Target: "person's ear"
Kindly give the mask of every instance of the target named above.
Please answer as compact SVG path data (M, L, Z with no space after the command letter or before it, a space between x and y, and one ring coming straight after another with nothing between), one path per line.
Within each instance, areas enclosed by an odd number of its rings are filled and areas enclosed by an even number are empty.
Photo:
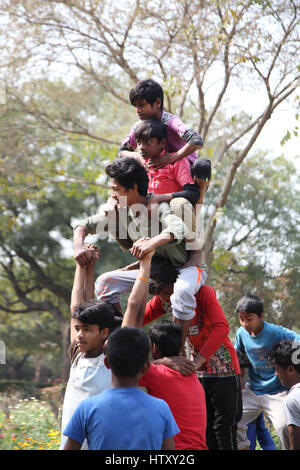
M104 363L107 369L110 369L111 368L108 360L107 356L104 356Z
M149 360L144 364L144 365L141 370L141 373L144 375L149 369L151 364Z
M132 191L136 193L138 193L138 187L137 183L134 183L133 188L129 188L128 187L127 192Z
M167 143L167 139L165 138L163 138L160 143L163 150L164 149L165 149Z
M156 104L160 109L161 107L161 98L157 97L154 102L154 104Z
M100 330L100 334L102 338L102 339L106 340L108 338L109 332L109 328L106 327Z

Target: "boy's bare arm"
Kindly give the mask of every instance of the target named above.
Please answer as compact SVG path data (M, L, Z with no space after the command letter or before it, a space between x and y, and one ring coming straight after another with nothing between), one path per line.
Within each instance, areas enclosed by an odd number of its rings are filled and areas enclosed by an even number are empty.
M139 269L139 261L136 261L124 267L119 269L121 271L126 271Z
M129 326L142 327L143 325L145 307L147 299L148 291L148 283L150 275L151 266L151 262L154 251L153 250L148 254L140 261L140 265L138 274L132 290L128 299L127 306L122 322L122 326Z
M86 273L86 269L81 267L77 262L75 272L73 284L71 295L70 312L72 316L72 314L77 306L85 302L85 290L84 285L85 287Z
M150 253L156 249L157 247L167 243L174 240L174 237L172 233L162 232L162 233L144 242L140 240L136 241L133 245L133 246L130 250L133 256L134 256L140 260L142 260L144 256Z
M163 439L162 448L162 450L175 450L175 447L174 438L172 437L168 438Z
M198 354L194 361L195 367L196 370L200 369L200 367L208 360L205 357L199 354Z
M174 316L173 315L172 320L173 322L181 325L182 331L182 344L180 353L183 354L184 352L184 348L186 339L188 335L189 325L190 327L191 321L192 320L183 320L179 319Z
M175 162L180 160L190 155L196 151L201 148L201 146L192 144L186 143L182 148L177 151L173 153L166 153L163 155L159 155L151 159L152 160L148 162L148 167L155 170L162 168L170 164L174 164Z
M76 263L76 267L71 295L71 299L70 310L71 316L76 307L81 304L85 302L94 298L94 269L95 263L99 256L99 250L97 246L87 245L87 248L95 251L95 256L92 260L88 267L83 267L78 263ZM75 338L76 334L72 324L72 317L71 320L71 344Z
M94 299L94 295L95 273L95 265L100 256L100 252L99 248L95 245L89 245L88 248L94 251L94 255L90 263L86 268L85 290L85 301L88 301Z
M82 267L84 267L88 265L93 257L94 257L94 253L85 245L84 246L84 241L87 234L85 228L81 226L77 226L75 230L74 231L74 239L73 243L74 253L74 258L76 262L77 263Z
M288 427L289 439L290 445L290 449L288 450L300 450L300 427L293 425L290 424Z
M195 367L194 362L193 362L185 357L181 356L167 356L169 357L164 357L157 359L152 362L155 364L162 364L172 369L181 373L181 375L186 376L190 375L196 371Z
M94 298L94 267L96 262L100 255L100 252L98 247L94 245L86 245L87 250L93 251L93 256L88 266L83 268L79 263L76 263L76 267L71 295L71 301L70 310L72 314L74 308L78 305Z
M62 450L80 450L82 446L82 444L69 437L68 438L64 446L64 449Z

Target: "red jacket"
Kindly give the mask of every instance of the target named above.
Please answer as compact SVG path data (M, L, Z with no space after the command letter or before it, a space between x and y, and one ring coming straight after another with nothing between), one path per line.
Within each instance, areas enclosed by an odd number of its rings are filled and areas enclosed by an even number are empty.
M236 352L228 336L229 330L228 322L222 309L216 297L216 293L212 287L204 285L200 289L196 295L196 306L195 315L191 322L189 329L188 336L192 354L194 358L199 354L205 357L207 360L197 372L198 376L203 377L227 376L240 374L240 370L239 363ZM149 323L158 318L166 312L159 297L155 295L147 304L145 312L144 324Z

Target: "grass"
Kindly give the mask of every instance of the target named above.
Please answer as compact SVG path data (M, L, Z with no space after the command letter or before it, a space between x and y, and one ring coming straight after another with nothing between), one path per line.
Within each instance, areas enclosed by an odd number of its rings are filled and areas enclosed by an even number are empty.
M2 409L0 409L0 450L57 450L60 442L60 417L51 409L51 405L46 401L33 397L26 399L17 399L13 397L7 401L7 397L1 397L1 401Z
M40 400L35 397L27 398L21 398L16 394L0 394L0 450L56 450L59 448L60 438L61 401L57 398L54 400L53 396L45 394ZM271 423L267 416L265 416L265 421L278 450L279 447L278 440ZM261 450L258 442L255 450Z

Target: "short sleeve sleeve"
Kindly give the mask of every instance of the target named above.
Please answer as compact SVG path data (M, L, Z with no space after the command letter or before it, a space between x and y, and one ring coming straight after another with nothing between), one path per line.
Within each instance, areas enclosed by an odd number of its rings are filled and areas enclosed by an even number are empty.
M63 434L68 437L69 437L77 442L82 443L84 442L86 436L85 425L85 421L84 404L85 403L81 402L76 409L66 427L63 431Z

